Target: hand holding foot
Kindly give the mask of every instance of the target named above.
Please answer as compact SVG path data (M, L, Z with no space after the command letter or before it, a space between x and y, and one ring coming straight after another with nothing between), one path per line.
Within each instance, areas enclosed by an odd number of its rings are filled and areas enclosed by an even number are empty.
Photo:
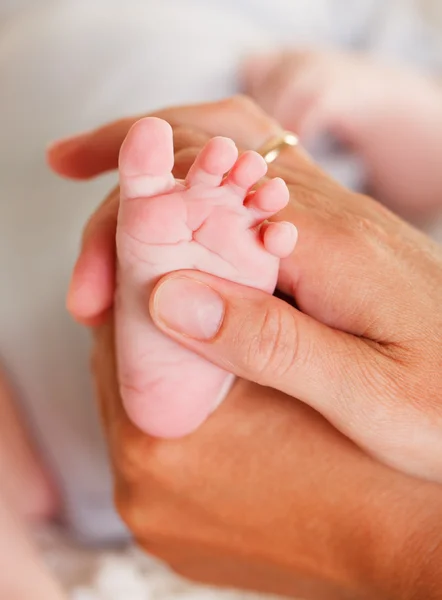
M331 181L297 150L287 152L271 169L271 174L284 176L294 200L279 217L297 224L301 236L294 259L282 260L278 285L287 295L295 297L300 312L260 291L194 273L191 279L200 278L224 299L223 325L214 339L197 340L181 333L177 322L161 315L162 300L150 302L152 313L158 325L182 345L217 364L245 377L279 388L311 405L348 436L379 459L409 473L442 482L440 418L440 320L442 265L441 251L432 242L371 200L349 192ZM113 193L91 220L74 277L75 314L89 321L100 319L112 303L114 262L113 255L118 197ZM77 155L87 156L96 167L103 160L102 143L115 128L110 126L80 141L80 147L68 148L73 170L82 164ZM269 122L247 103L243 108L245 123L248 115L255 115L248 125L254 137ZM210 123L218 122L224 106L215 105ZM188 156L193 154L195 132L192 128ZM99 285L91 276L101 272ZM69 162L64 153L64 167Z
M148 297L160 276L181 269L196 269L272 294L275 288L279 269L279 259L286 257L293 251L296 239L296 230L290 223L263 223L286 206L289 198L287 186L281 179L273 179L251 190L266 173L267 166L262 157L251 151L239 157L235 144L227 138L215 138L208 142L196 159L184 181L176 181L172 174L174 159L172 128L164 121L148 117L133 126L121 148L120 159L120 183L121 197L117 230L118 281L115 312L120 386L124 404L129 415L145 431L155 436L172 437L185 435L196 429L222 400L229 389L232 379L228 372L202 359L161 333L152 322L148 312ZM210 309L198 315L202 336L212 325L213 313ZM180 298L169 295L161 300L168 303L178 323L182 316L179 309ZM199 293L210 295L210 288L202 285Z

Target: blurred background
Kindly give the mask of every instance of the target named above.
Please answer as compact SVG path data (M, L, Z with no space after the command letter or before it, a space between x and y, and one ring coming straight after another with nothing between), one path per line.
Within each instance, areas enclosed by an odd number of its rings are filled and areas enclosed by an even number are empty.
M1 356L3 369L14 391L10 401L19 407L39 457L54 476L63 503L56 520L62 527L38 526L37 538L48 563L76 600L143 600L149 598L222 598L225 594L205 591L178 582L161 566L137 553L129 544L122 550L108 550L109 544L126 544L129 536L113 509L109 468L95 408L89 372L89 336L72 322L64 309L64 299L84 222L117 179L112 173L93 182L73 184L56 178L45 165L45 148L54 140L127 115L141 114L170 105L216 100L240 92L248 92L268 111L277 114L284 103L283 125L297 130L303 127L302 119L294 120L296 100L292 87L272 89L269 58L280 52L287 53L287 81L289 85L294 53L308 51L368 54L373 60L409 69L436 82L442 75L442 1L434 0L0 0L0 116L2 140L0 151L0 303ZM370 186L368 165L354 147L326 130L305 141L317 162L351 188L364 190ZM432 207L430 225L435 231L440 213ZM324 71L333 91L332 66ZM346 97L351 98L356 86L345 85ZM336 85L347 83L336 77Z

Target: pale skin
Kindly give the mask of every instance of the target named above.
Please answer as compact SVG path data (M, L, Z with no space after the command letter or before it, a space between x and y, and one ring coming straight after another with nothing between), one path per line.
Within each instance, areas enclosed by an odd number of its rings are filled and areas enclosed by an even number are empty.
M0 589L0 596L9 600L22 600L27 597L36 600L62 600L66 597L47 570L28 534L28 525L55 516L58 506L58 498L53 484L34 444L15 407L16 403L12 387L4 374L0 374L0 478L2 482L2 492L0 496L0 562L1 566Z
M57 510L57 497L55 491L55 487L42 463L36 447L17 407L17 401L11 383L4 373L0 371L0 478L2 482L2 492L9 505L14 506L17 514L25 520L34 521L42 520L55 514Z
M120 206L116 239L118 265L116 305L116 324L120 389L127 412L145 432L159 437L179 437L193 432L226 396L232 383L232 376L226 371L200 358L164 336L146 314L146 296L163 274L185 268L194 268L271 293L275 290L280 259L290 255L295 247L296 229L291 223L263 223L286 206L289 198L288 188L282 179L273 179L251 190L266 173L267 165L259 154L250 151L238 158L238 151L231 139L218 137L209 141L195 160L184 181L176 180L173 175L174 153L172 129L166 121L147 117L132 127L121 149L119 163L120 185ZM171 306L177 306L178 298L169 296Z
M29 597L35 600L66 600L66 596L49 572L30 538L26 523L13 504L9 503L5 498L0 498L0 558L1 564L0 593L3 598L10 600L22 600Z

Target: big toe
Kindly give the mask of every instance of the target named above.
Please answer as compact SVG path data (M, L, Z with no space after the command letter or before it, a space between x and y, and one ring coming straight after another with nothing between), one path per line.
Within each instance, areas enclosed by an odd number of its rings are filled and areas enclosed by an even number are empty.
M121 147L119 159L120 185L123 197L143 197L163 193L172 187L174 183L172 172L174 160L173 131L169 123L161 119L149 117L140 120L132 126Z

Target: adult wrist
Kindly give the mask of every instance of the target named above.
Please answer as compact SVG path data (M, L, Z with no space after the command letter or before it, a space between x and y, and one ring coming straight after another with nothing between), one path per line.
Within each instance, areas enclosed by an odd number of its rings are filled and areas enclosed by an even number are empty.
M368 578L372 572L373 598L389 600L440 600L442 596L442 487L398 475L398 485L387 494L378 497L378 510L367 509L370 518L371 537L367 531L366 542L369 549L369 561L365 567Z
M324 596L330 598L361 600L439 600L442 596L442 487L410 478L382 466L383 474L379 470L380 466L373 461L372 479L368 468L363 477L356 476L348 481L349 494L340 498L337 506L337 498L332 496L318 536L317 565L321 568L314 578L317 582L323 574L327 574L327 584L331 594L333 582L336 596ZM292 553L288 549L285 555L299 560L299 550ZM299 564L295 562L290 565L294 574L300 571ZM323 494L327 495L327 482L324 482ZM287 534L292 540L296 540L287 527Z

